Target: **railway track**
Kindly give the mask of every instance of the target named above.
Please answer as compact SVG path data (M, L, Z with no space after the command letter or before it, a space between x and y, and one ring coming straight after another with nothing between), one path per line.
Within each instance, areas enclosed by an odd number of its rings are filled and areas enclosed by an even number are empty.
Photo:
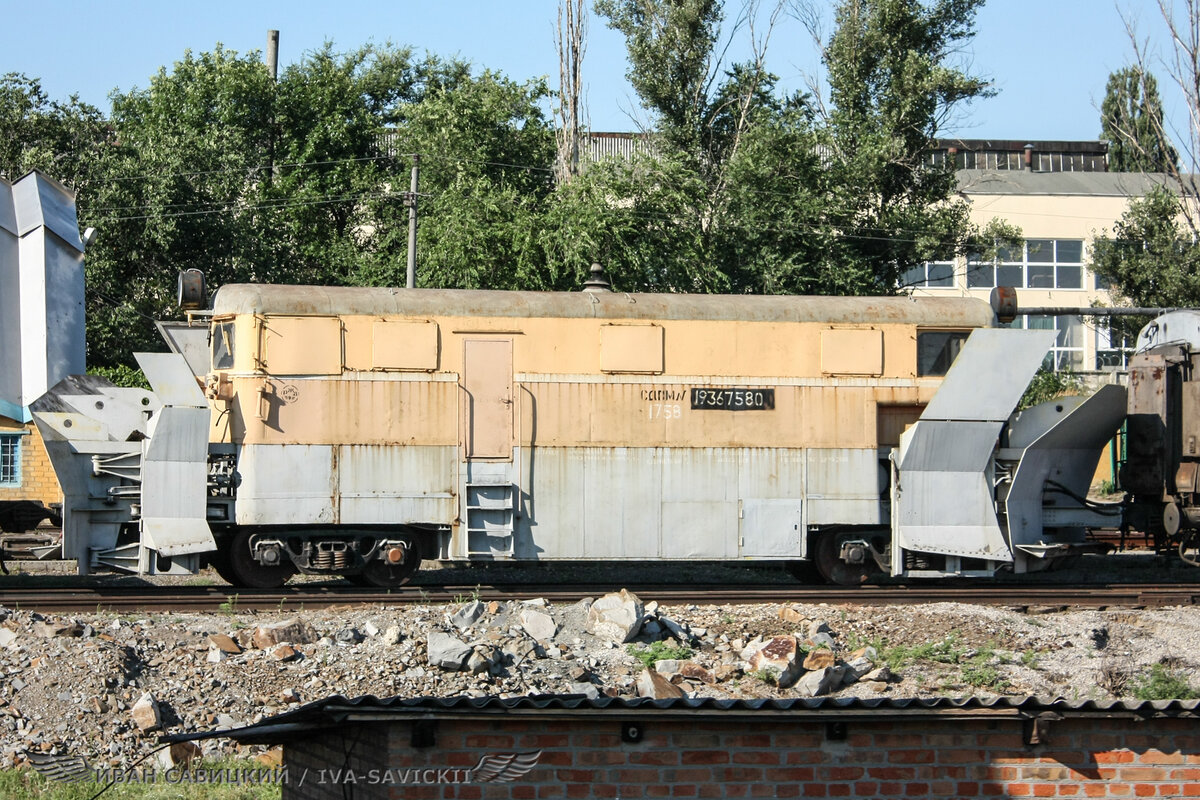
M134 612L204 612L256 610L293 611L337 606L443 604L472 599L508 601L540 597L552 602L570 602L611 591L613 586L468 586L417 587L391 591L365 591L355 587L308 585L270 591L234 590L230 587L146 587L0 588L0 606L47 612L87 613L101 611ZM662 604L710 604L827 603L837 605L900 605L957 602L999 605L1035 610L1052 610L1073 607L1155 607L1200 604L1200 584L1125 584L1064 586L1028 585L905 587L755 586L636 584L627 586L646 601L655 600Z

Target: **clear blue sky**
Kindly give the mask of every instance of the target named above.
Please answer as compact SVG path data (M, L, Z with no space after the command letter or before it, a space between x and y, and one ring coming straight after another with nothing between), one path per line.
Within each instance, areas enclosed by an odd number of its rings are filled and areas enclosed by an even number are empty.
M5 32L0 72L16 71L40 78L51 97L60 100L73 93L107 111L109 91L145 87L160 66L169 66L187 50L208 51L218 42L239 52L265 48L267 29L281 30L281 67L330 40L342 51L372 41L408 45L445 56L456 55L521 80L544 75L558 82L553 30L558 0L373 0L323 0L220 0L163 2L158 0L44 0L40 3L0 0ZM948 133L973 138L1026 139L1093 139L1099 136L1099 107L1108 73L1129 63L1131 49L1117 5L1110 0L990 0L977 19L978 34L962 56L974 71L993 80L999 96L971 105ZM584 68L590 121L593 130L633 130L643 115L624 75L627 68L622 38L593 16ZM797 21L788 20L774 32L767 62L786 88L799 89L821 66L812 41ZM1119 0L1120 10L1139 19L1142 36L1163 41L1154 0ZM1158 71L1169 113L1175 104L1165 75ZM810 0L829 19L832 0ZM726 0L727 15L734 15L740 0Z

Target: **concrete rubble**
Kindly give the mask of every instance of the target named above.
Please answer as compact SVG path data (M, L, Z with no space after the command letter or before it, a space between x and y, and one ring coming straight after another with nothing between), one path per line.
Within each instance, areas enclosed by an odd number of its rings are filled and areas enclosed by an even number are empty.
M108 613L56 615L0 608L0 767L20 763L26 751L83 753L99 765L124 763L151 750L159 733L208 730L249 724L331 695L478 697L569 693L594 698L786 698L830 696L891 697L986 694L1111 698L1131 696L1139 672L1163 661L1194 672L1200 659L1200 623L1191 609L1077 611L1032 616L1016 610L949 604L903 608L778 605L661 607L625 590L573 603L470 601L447 606L427 605L345 607L285 614L246 611L125 616ZM210 756L231 744L218 740L203 744ZM1129 677L1125 683L1105 679L1118 672Z

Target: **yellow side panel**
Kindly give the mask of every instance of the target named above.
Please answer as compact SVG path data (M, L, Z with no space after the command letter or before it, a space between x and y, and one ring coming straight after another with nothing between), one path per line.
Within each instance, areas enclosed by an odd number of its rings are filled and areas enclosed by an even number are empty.
M601 362L600 367L603 373L633 373L656 374L662 373L664 369L663 340L663 328L656 325L637 326L629 325L603 325L600 329Z
M263 370L269 374L278 375L329 375L342 373L342 323L338 317L303 317L269 316L263 318L262 340L263 344Z
M381 321L374 322L372 329L373 352L372 357L372 368L378 370L396 370L435 371L438 366L438 324L431 322Z
M859 375L880 376L883 370L883 343L882 330L833 329L821 331L821 365L823 373L829 375Z

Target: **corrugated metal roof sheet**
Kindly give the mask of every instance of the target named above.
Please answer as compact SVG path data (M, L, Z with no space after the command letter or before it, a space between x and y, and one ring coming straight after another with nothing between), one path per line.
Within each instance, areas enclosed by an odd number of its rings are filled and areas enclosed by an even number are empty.
M539 695L504 698L496 697L391 698L333 696L243 728L163 736L161 742L186 741L225 737L244 742L271 742L333 725L406 719L455 718L490 716L513 716L563 719L584 716L619 716L624 719L653 717L768 718L843 720L848 718L893 719L940 717L973 718L1003 717L1018 718L1085 716L1125 716L1138 718L1200 716L1200 700L1114 701L1068 701L1062 698L1012 697L976 697L874 698L828 697L776 699L747 699L685 698L666 700L600 697L592 700L582 695Z
M1039 172L1024 170L957 170L958 190L966 194L1092 196L1141 197L1155 186L1175 187L1173 179L1164 173L1076 172Z

